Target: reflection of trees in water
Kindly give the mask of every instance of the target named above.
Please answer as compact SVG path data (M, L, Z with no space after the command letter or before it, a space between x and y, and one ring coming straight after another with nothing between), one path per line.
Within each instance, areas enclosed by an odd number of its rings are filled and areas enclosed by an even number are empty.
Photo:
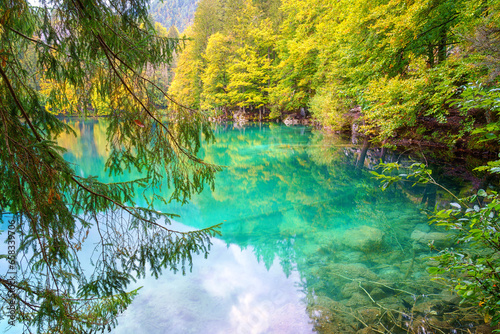
M76 165L85 170L85 175L97 175L101 176L105 162L108 158L109 154L107 147L107 137L106 133L107 123L107 119L95 119L89 120L71 119L66 121L74 130L76 134L68 133L62 133L57 139L58 144L68 151L63 157L71 162L76 162ZM106 178L105 173L101 178Z

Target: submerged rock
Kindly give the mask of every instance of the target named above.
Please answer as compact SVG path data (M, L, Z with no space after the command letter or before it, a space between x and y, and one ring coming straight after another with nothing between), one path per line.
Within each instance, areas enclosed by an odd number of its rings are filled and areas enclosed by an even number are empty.
M383 299L387 297L387 293L384 291L379 287L375 287L370 293L371 297L375 300L378 301Z
M372 334L376 333L375 330L374 332L370 326L365 328L364 328L356 332L356 334ZM377 332L378 332L380 333L381 332L377 330Z
M359 227L349 229L345 233L342 242L343 245L359 251L367 252L380 251L383 244L384 233L380 229L369 226L364 225Z
M348 299L352 297L354 293L358 293L360 290L359 284L356 282L349 282L351 283L344 284L341 289L341 295L344 299Z
M415 230L421 231L426 233L430 232L431 229L430 228L429 224L420 223L422 224L418 224L415 226Z
M352 308L356 308L365 307L366 305L370 305L371 301L367 295L362 291L360 292L356 292L352 294L351 298L344 302L342 303L346 306Z
M380 315L381 311L379 308L371 307L367 308L364 308L360 310L359 311L359 315L361 316L365 323L369 324L374 323L377 321Z
M355 263L360 263L364 257L364 253L356 250L346 250L344 251L339 251L336 253L336 257L338 261L338 262Z
M389 266L387 267L379 270L378 275L381 278L388 281L392 281L392 282L400 280L404 275L399 268L398 268L394 266Z
M352 263L348 264L342 263L334 263L326 267L327 272L324 274L332 275L337 283L342 285L346 284L346 281L351 281L357 280L361 279L362 282L367 281L378 281L378 276L365 265L361 263ZM357 281L356 281L355 285L358 285Z
M416 242L425 245L432 243L437 247L445 247L451 245L451 239L449 233L437 232L424 232L420 230L416 229L411 235L411 239Z

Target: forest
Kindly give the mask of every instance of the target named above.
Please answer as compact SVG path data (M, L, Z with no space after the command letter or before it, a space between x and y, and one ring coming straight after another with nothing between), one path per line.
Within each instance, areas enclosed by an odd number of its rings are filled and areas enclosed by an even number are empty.
M198 3L193 25L185 32L192 40L181 53L175 79L169 92L188 106L211 111L215 117L241 111L264 114L266 119L286 118L290 114L307 111L320 124L335 131L357 129L379 144L397 144L409 138L425 145L437 145L458 148L478 148L478 142L468 139L486 134L486 139L496 139L498 96L499 51L498 47L500 10L499 1L431 0L403 1L297 0L203 0Z
M149 12L153 19L155 21L168 28L175 26L179 31L183 32L188 25L192 24L192 23L198 0L165 0L163 1L157 0L152 2Z

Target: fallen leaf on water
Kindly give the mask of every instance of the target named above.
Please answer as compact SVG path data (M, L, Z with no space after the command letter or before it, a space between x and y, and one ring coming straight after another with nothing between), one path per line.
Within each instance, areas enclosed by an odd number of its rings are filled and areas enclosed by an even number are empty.
M141 122L138 120L134 120L135 123L140 127L144 127L145 125Z

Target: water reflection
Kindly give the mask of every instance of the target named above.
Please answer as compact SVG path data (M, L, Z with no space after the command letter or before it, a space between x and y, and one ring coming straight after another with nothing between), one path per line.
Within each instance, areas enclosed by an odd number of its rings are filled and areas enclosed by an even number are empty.
M158 280L150 278L137 283L144 286L139 296L119 320L120 326L113 332L120 333L227 333L312 333L312 325L304 309L304 294L298 289L296 284L300 278L296 271L286 277L277 263L267 268L254 257L251 248L243 249L235 245L226 246L224 242L215 239L209 262L200 258L195 261L193 271L185 276L166 273Z
M415 314L429 312L429 297L421 298L416 296L438 295L437 300L449 298L429 282L425 270L429 249L426 244L430 237L440 237L441 247L449 244L444 234L429 228L416 203L422 199L393 187L384 193L366 171L356 168L362 148L336 138L329 138L307 127L288 127L272 124L235 128L229 125L216 127L217 142L203 147L200 156L208 162L228 166L218 176L215 190L194 195L188 205L173 203L158 207L162 211L180 214L179 221L191 228L203 228L223 222L221 238L214 241L215 246L207 260L196 260L193 273L185 277L166 274L158 280L147 279L138 283L145 286L141 294L121 319L117 333L163 333L167 327L169 333L304 333L314 330L325 333L350 333L362 328L368 323L382 320L366 310L373 309L375 302L389 310L405 310L410 304ZM107 153L105 146L105 120L75 123L80 136L78 142L68 138L61 138L61 144L71 151L64 157L80 166L82 175L97 175L103 180L114 180L141 176L137 173L118 178L108 176L102 172ZM372 167L384 153L372 148L367 154L363 165ZM398 323L393 332L406 329ZM166 198L169 190L163 190Z

